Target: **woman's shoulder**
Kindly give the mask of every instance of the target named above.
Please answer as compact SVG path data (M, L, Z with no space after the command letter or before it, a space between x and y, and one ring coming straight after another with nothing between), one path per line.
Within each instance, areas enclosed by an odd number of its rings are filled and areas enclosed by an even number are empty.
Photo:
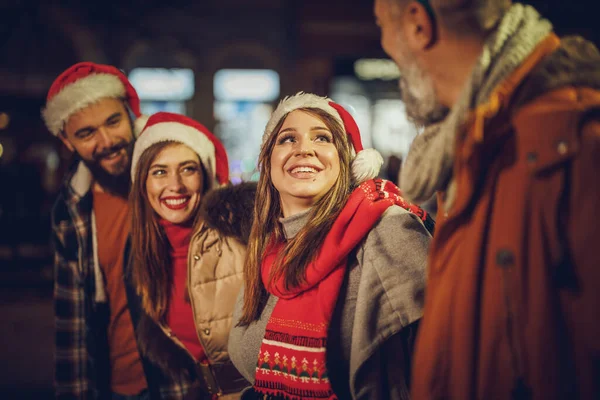
M431 234L420 217L411 211L397 205L393 205L386 210L368 234L358 250L357 256L364 268L383 268L387 270L397 268L415 268L420 269L424 263L427 255Z
M223 236L234 237L246 245L253 221L253 210L256 191L256 183L252 182L249 182L236 185L230 185L208 191L203 197L199 213L203 226L216 231Z
M425 234L430 237L432 234L426 225L426 218L423 217L423 214L419 214L404 208L398 205L392 205L384 212L378 222L373 227L369 234L370 235L385 234L402 235L405 230L412 231L416 230Z
M387 219L394 218L398 218L398 216L405 215L409 215L416 216L414 213L398 205L394 204L388 208L387 209L382 215L382 219L387 218Z

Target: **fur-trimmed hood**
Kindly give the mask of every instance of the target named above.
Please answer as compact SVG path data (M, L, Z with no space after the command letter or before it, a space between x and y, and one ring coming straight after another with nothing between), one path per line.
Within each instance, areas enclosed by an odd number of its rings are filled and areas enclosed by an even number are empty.
M208 227L217 231L222 235L235 237L243 243L247 244L253 221L254 201L256 192L257 184L253 182L247 182L236 185L230 185L212 190L203 197L199 213L199 220Z

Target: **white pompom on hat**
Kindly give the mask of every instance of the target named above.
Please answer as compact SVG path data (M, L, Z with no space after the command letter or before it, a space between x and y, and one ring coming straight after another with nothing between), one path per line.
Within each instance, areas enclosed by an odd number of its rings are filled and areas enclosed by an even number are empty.
M326 112L334 118L345 130L353 147L354 153L354 158L351 165L353 181L359 183L372 179L378 176L380 169L383 164L383 157L374 149L363 149L359 128L351 114L345 108L326 97L322 97L311 93L300 92L295 95L284 98L276 108L266 126L262 142L264 144L282 118L286 117L292 111L302 108L315 108Z
M148 117L141 114L140 101L138 94L125 75L118 68L108 65L98 64L90 62L80 62L70 67L55 79L48 92L46 106L42 111L42 117L49 131L56 136L61 132L65 124L72 115L104 98L110 98L125 99L135 117L134 128L136 135L142 130Z
M190 118L182 115L166 112L159 112L149 117L144 128L137 139L135 143L132 159L131 174L132 182L134 181L139 160L144 151L156 143L170 141L181 143L189 147L197 153L204 168L210 180L211 189L227 184L229 180L229 169L227 153L223 145L205 126Z

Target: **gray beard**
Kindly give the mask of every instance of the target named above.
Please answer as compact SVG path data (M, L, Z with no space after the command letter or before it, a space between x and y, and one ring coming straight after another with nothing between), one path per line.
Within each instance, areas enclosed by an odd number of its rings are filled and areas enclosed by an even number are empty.
M408 119L419 127L425 127L439 122L446 118L449 112L449 108L442 105L438 101L431 81L419 67L413 64L406 69L406 73L403 73L399 81L399 86L402 99L405 104Z

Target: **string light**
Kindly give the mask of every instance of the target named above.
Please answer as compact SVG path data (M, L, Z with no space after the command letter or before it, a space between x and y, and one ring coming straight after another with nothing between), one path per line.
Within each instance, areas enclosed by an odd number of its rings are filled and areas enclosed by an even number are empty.
M10 115L5 112L0 112L0 130L6 129L8 126L10 122Z
M373 80L377 79L386 80L395 80L400 77L400 73L394 61L387 59L359 59L354 64L354 70L357 77L362 80Z

